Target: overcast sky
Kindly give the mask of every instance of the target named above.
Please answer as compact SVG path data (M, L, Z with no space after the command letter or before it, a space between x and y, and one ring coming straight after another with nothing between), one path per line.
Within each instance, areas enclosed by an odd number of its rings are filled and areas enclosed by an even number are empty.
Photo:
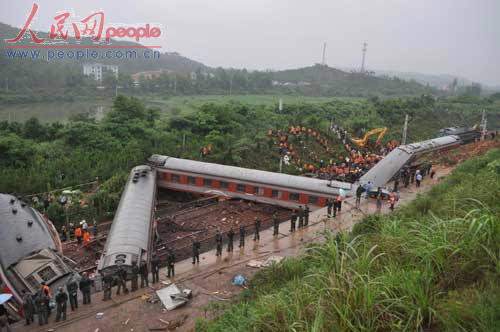
M368 43L366 65L369 70L379 69L431 73L447 73L462 76L486 84L500 86L500 0L262 0L157 0L126 1L110 0L58 1L38 0L39 8L34 26L37 30L48 31L58 11L73 10L76 15L83 18L98 10L105 11L105 24L118 23L130 24L143 23L153 23L162 25L163 36L160 41L164 51L174 51L210 66L217 66L254 69L281 69L307 66L321 61L323 42L327 43L326 64L335 67L359 67L361 62L361 52L363 41ZM32 0L0 1L0 21L18 27L23 25L33 4Z

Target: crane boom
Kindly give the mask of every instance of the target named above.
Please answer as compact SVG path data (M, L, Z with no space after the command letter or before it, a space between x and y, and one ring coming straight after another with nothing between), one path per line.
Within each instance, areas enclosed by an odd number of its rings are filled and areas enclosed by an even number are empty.
M379 134L376 141L376 146L378 146L379 145L387 130L387 127L381 127L383 128L379 128L373 129L367 132L362 139L352 139L353 142L360 147L365 147L368 142L369 137L376 134Z

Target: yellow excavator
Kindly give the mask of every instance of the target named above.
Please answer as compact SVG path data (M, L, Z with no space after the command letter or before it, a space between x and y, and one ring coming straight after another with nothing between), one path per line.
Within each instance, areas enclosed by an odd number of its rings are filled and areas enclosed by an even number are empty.
M352 139L353 142L360 147L364 148L367 144L370 136L377 134L379 134L376 140L375 145L375 147L379 145L387 130L387 127L382 127L384 128L379 128L373 129L365 133L364 137L361 139Z

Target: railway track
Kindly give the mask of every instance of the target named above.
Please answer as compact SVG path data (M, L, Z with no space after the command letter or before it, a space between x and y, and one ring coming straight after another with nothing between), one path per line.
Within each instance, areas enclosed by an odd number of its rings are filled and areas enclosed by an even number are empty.
M285 209L263 204L257 204L245 201L236 201L232 200L219 202L216 197L208 197L194 201L181 204L176 210L161 209L157 210L157 220L159 240L156 244L156 250L162 266L166 264L166 258L169 248L173 250L176 256L176 261L190 257L192 253L192 241L195 236L202 246L201 251L205 252L215 247L214 235L216 230L219 226L225 238L231 226L236 234L234 239L238 239L240 224L246 225L246 235L254 234L254 217L258 216L262 221L261 230L268 228L272 225L272 216L274 212L278 212L281 220L288 220L291 212ZM95 273L97 268L97 262L100 257L106 241L107 235L111 227L111 222L99 226L99 236L91 241L88 246L84 247L77 244L76 240L64 242L65 254L81 272ZM159 202L159 206L170 204L164 201Z

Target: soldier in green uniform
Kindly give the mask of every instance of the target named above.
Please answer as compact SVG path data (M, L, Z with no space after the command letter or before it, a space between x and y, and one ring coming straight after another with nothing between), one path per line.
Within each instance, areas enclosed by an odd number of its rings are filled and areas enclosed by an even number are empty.
M327 216L330 217L331 217L332 214L333 202L331 198L327 198L326 204L327 206Z
M199 259L200 249L201 245L199 241L193 240L192 246L193 254L193 260L192 264L195 264L196 261L199 265Z
M308 226L309 220L309 216L310 210L307 204L304 209L304 226Z
M67 290L69 298L70 306L72 311L76 310L78 307L77 293L78 291L78 284L73 274L68 281L66 285Z
M34 305L33 301L32 294L27 292L24 290L22 290L23 307L25 320L26 321L26 325L28 325L33 322L34 322L33 316L34 312Z
M227 250L228 252L232 252L233 250L233 245L234 237L235 233L232 226L227 234L228 240Z
M277 212L276 211L273 215L273 236L275 236L279 235L279 217Z
M124 267L120 267L117 271L115 275L115 279L117 284L117 290L116 295L120 295L121 291L122 287L124 292L126 295L128 292L128 290L126 286L127 272L125 268Z
M217 229L215 237L216 245L216 256L221 256L222 254L222 245L223 239L222 235L220 231L220 229Z
M260 234L261 220L258 218L256 217L254 218L255 222L255 226L254 241L259 240L260 240Z
M48 323L48 317L47 302L49 301L47 296L46 296L42 290L40 290L37 294L35 298L35 306L38 317L38 319L39 325L43 325Z
M105 273L107 274L104 274L102 279L103 283L103 301L111 300L111 296L113 283L114 279L112 275L109 273Z
M151 261L151 265L153 280L153 284L159 282L159 270L160 262L159 258L155 253Z
M245 238L246 230L244 225L240 225L239 234L239 239L240 241L239 246L240 248L244 247L245 243Z
M139 270L141 278L141 288L148 287L149 285L148 275L148 271L146 261L142 260L141 263Z
M304 227L304 211L302 207L303 206L299 206L299 214L298 219L299 217L298 227L299 229Z
M295 210L293 210L291 217L291 225L290 232L295 232L296 228L297 214Z
M68 296L64 291L62 287L59 287L58 291L56 295L56 322L59 322L61 318L61 314L62 316L62 320L65 321L66 319L67 306Z
M135 264L132 265L131 273L132 271L131 280L131 289L132 291L136 291L138 288L138 283L139 267L137 263Z
M173 277L175 277L175 272L174 268L175 264L175 256L173 251L171 249L167 257L167 264L168 274L168 278Z
M89 278L87 273L84 273L82 278L79 283L79 287L81 292L83 296L83 304L90 304L91 302L90 294L91 288L91 282Z

